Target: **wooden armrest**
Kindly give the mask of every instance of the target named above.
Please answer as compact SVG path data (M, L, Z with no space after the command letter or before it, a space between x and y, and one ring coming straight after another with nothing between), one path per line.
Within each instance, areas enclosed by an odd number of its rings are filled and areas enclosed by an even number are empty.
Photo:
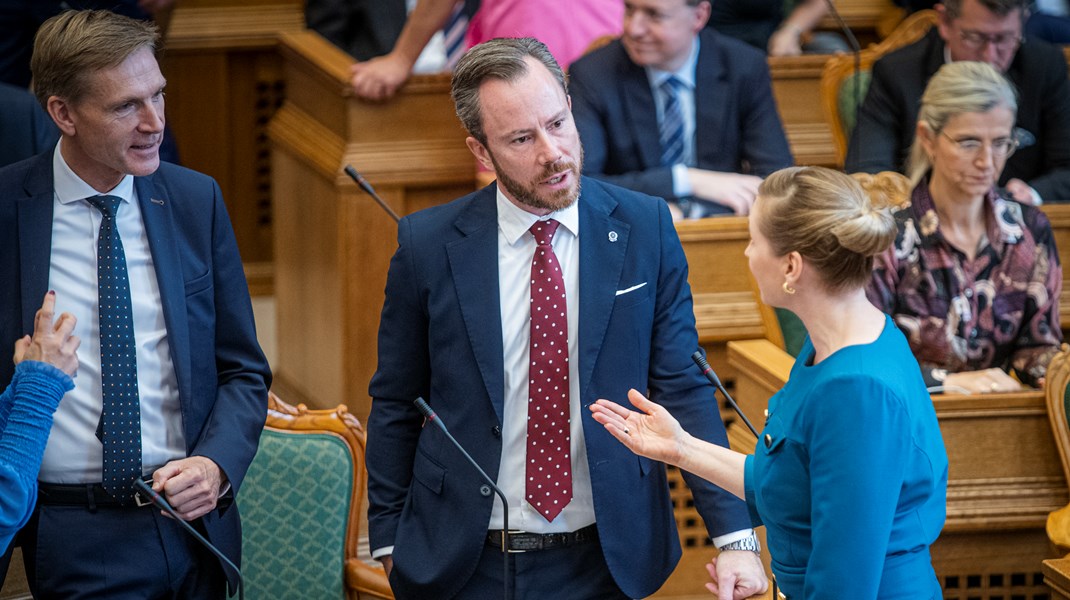
M361 594L368 594L374 597L392 600L394 596L385 573L382 567L374 567L356 559L348 559L345 565L345 580L347 588L355 590Z

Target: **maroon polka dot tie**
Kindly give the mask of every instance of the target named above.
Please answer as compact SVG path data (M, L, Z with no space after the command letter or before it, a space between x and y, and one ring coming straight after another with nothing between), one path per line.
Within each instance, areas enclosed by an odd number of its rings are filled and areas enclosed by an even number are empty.
M537 243L532 262L531 277L529 395L527 430L526 493L528 503L551 522L572 499L568 365L568 330L565 287L560 266L551 246L551 241L559 223L553 219L536 222L530 229Z

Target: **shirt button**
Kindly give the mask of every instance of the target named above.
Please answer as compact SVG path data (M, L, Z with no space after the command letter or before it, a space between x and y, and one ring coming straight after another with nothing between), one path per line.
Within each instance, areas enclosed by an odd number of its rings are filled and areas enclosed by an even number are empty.
M770 434L766 434L764 437L764 442L767 449L771 447L773 442L773 438Z
M966 288L964 292L964 295L968 298L972 298L973 294L973 290L970 288Z
M489 485L484 484L480 486L479 492L482 496L487 497L491 495L492 491Z

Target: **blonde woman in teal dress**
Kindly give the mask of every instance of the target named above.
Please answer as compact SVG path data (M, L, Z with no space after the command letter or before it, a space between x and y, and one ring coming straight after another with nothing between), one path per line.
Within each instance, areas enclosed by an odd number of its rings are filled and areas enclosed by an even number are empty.
M779 170L764 181L750 219L751 241L746 253L764 303L796 312L809 333L785 387L770 400L768 417L754 455L745 455L690 437L667 411L632 389L628 398L637 411L603 399L591 406L594 418L633 452L674 465L705 478L746 500L755 526L765 524L772 568L782 592L792 599L939 599L941 593L928 550L942 528L946 511L947 458L932 404L906 340L892 320L867 301L865 290L875 256L891 245L897 229L889 213L874 206L859 184L844 174L814 166ZM720 598L732 598L732 590L721 590Z

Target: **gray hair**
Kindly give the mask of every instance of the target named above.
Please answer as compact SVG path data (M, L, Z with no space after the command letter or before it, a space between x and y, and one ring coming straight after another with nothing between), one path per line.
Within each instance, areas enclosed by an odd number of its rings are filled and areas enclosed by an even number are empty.
M1033 0L978 0L979 4L991 12L998 16L1003 17L1015 10L1021 10L1021 15L1023 19L1027 16L1028 10ZM963 0L944 0L940 3L945 7L945 13L949 19L957 19L961 14L961 9Z

